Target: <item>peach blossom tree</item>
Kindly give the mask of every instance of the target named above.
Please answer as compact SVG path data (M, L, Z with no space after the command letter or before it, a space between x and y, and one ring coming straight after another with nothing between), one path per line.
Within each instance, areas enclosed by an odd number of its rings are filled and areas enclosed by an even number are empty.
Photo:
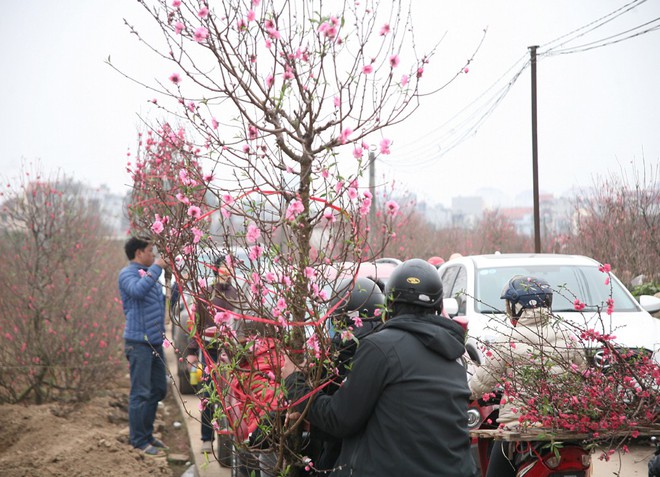
M226 361L208 370L222 397L212 392L207 405L217 405L216 424L242 441L244 426L256 420L269 448L276 456L275 470L297 473L303 464L299 446L287 444L300 432L301 421L285 424L286 398L280 387L280 364L285 353L306 369L314 386L320 389L328 378L322 367L333 368L329 349L328 302L337 294L335 283L340 277L353 275L360 260L378 255L383 248L367 247L368 219L374 198L359 181L367 165L368 149L374 145L380 155L392 155L394 146L385 129L406 119L416 108L434 47L421 57L417 54L409 10L400 2L288 2L275 0L210 3L194 0L140 1L161 32L160 38L144 37L138 27L128 24L131 31L170 67L170 73L149 87L157 93L151 102L164 115L175 117L185 132L185 144L180 145L206 172L179 162L169 175L168 188L181 191L175 203L186 203L184 213L157 212L150 206L149 227L160 251L173 263L173 273L184 295L194 298L186 311L192 317L200 306L207 308L217 325L213 339L227 351ZM226 257L239 297L231 311L212 306L208 272L217 256ZM272 348L266 363L272 369L267 382L255 385L256 352L264 343ZM399 207L393 202L375 225L389 235ZM203 342L200 329L190 328L190 338ZM152 195L132 204L141 210ZM429 93L443 88L430 84ZM145 178L134 181L138 190ZM275 390L265 398L264 389ZM195 187L206 189L198 196ZM465 69L457 68L454 79Z
M571 251L594 257L598 260L608 260L617 274L628 286L631 279L639 275L645 275L647 281L660 281L658 271L660 267L660 167L644 163L641 167L635 166L630 173L600 177L595 180L593 187L577 196L574 202L574 233L567 245Z
M120 303L116 291L116 277L122 262L120 245L111 240L98 209L83 193L82 185L62 176L43 177L40 169L36 167L10 183L1 196L0 256L4 265L0 271L0 285L3 290L0 301L3 312L0 318L0 402L18 402L29 400L36 402L84 400L88 398L115 373L122 360L122 342L123 322Z

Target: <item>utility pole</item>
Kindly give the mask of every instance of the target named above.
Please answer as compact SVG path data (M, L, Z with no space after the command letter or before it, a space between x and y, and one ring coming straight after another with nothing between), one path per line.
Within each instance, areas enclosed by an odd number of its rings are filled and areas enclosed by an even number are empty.
M369 152L369 190L372 196L372 205L370 209L369 227L372 232L376 223L376 208L375 185L375 154L371 149Z
M534 249L535 253L541 253L540 218L539 193L538 168L538 152L537 129L537 99L536 76L536 53L538 46L530 46L531 66L531 96L532 128L532 140L533 180L534 221Z

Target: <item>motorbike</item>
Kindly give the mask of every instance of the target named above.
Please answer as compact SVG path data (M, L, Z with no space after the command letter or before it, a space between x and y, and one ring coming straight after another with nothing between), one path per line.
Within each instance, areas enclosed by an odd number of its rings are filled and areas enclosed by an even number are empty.
M506 442L504 447L509 450L510 459L516 468L516 477L591 477L591 453L577 441L564 441L559 445L550 447L548 441L517 441L511 436L511 440ZM472 438L472 453L478 468L476 477L485 477L487 473L494 437L502 438L505 431L499 433L497 419L499 412L499 403L501 399L501 392L496 391L491 394L487 400L478 399L471 402L468 409L468 425ZM466 347L470 358L476 366L480 365L480 353L469 345Z
M651 442L655 445L655 449L654 456L650 460L648 464L648 477L660 477L660 442L656 436L651 437Z

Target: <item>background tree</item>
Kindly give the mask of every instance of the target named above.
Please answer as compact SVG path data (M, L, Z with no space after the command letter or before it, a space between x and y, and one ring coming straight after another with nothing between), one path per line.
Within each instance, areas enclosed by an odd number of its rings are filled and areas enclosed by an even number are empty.
M121 359L121 339L123 328L121 305L116 295L116 278L121 262L121 247L110 239L97 206L85 197L82 185L59 175L43 178L38 167L34 167L2 194L2 222L0 230L0 256L4 265L0 270L0 306L4 311L0 317L0 402L18 402L30 398L39 403L54 400L78 400L87 398L116 371Z
M578 195L574 203L574 233L567 246L570 251L590 256L604 263L611 263L614 272L629 286L631 279L639 275L644 275L647 281L660 282L660 167L643 163L640 169L634 165L630 174L622 170L620 174L597 178L593 188Z

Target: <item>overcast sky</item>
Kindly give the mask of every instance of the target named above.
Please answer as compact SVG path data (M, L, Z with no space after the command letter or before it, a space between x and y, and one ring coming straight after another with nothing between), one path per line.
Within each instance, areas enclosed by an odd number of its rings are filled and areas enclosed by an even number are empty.
M485 187L499 188L513 198L516 191L531 189L530 69L525 67L530 45L540 45L538 68L538 104L540 189L560 195L572 187L590 186L594 176L627 170L633 162L657 165L660 161L660 29L583 52L582 45L597 46L627 37L660 25L660 1L648 0L596 29L595 21L631 3L623 0L499 1L461 1L413 0L416 37L422 49L444 38L425 75L428 85L444 83L471 55L487 28L485 39L468 71L440 93L422 100L422 107L404 124L385 134L394 140L391 155L377 165L378 181L397 179L400 188L408 188L424 199L449 204L452 196L473 194ZM103 62L109 57L124 71L147 80L166 77L169 71L158 71L150 55L125 28L123 18L140 27L151 24L135 0L33 0L4 2L0 23L0 92L3 111L0 117L0 173L5 179L18 176L21 159L40 160L46 172L59 170L93 186L107 184L113 191L126 192L129 177L125 170L127 149L135 147L140 114L149 115L152 93L120 76ZM591 23L582 36L568 35L563 43L554 41Z

